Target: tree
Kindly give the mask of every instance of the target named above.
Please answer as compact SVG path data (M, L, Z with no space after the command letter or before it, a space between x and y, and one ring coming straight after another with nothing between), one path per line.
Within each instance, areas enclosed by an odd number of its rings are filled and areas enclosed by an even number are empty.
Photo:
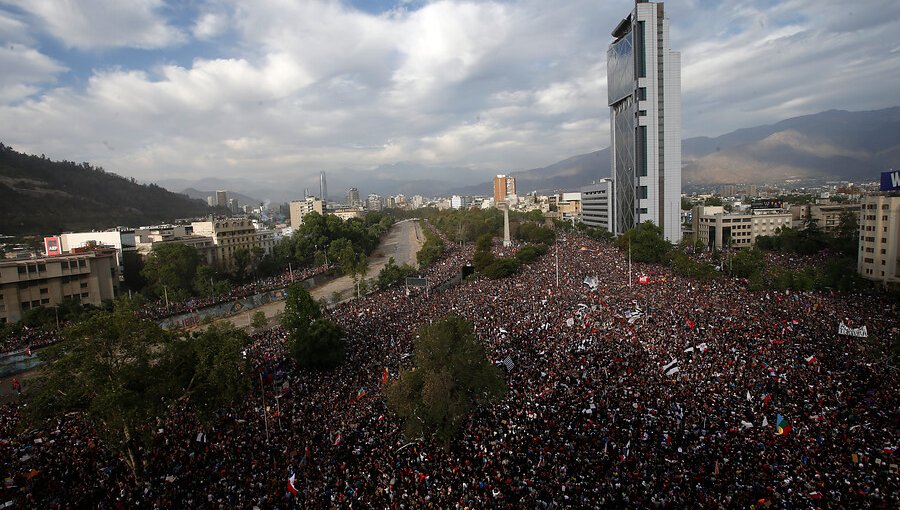
M833 242L834 249L838 252L850 257L855 257L857 253L859 244L859 226L857 214L850 211L845 211L841 213Z
M193 282L193 288L197 295L205 297L209 297L226 293L229 291L230 285L226 280L217 279L217 273L212 267L204 264L198 267Z
M236 281L241 282L245 280L248 271L252 256L250 250L246 247L239 247L233 251L234 271L234 277Z
M357 286L357 298L359 298L364 291L362 288L364 279L368 271L369 265L368 257L364 254L360 254L353 268L353 277Z
M516 254L516 259L523 263L530 263L548 251L548 247L542 243L537 245L530 245L522 247Z
M555 237L555 233L549 229L533 223L524 223L519 226L516 237L526 242L548 244L552 243Z
M111 449L119 452L137 480L140 476L141 460L139 456L140 448L148 438L142 426L161 414L172 397L173 374L168 368L168 347L172 340L171 335L152 322L139 320L130 308L120 304L114 311L98 313L64 331L65 341L45 350L42 355L48 362L35 384L26 413L31 420L78 410L96 426L98 432L108 443Z
M415 367L402 373L386 390L388 406L403 419L405 432L408 437L416 437L425 434L433 437L444 446L449 446L450 440L469 413L479 405L483 405L499 399L505 392L505 383L498 367L488 360L483 346L478 342L473 332L472 324L456 316L449 316L422 327L415 345Z
M148 283L147 291L153 296L158 298L168 295L169 300L181 300L186 299L194 294L193 284L200 262L199 252L193 247L178 243L165 243L154 248L147 259L141 273Z
M617 239L616 243L620 250L627 252L630 248L632 259L639 262L652 262L659 263L666 260L671 249L671 244L664 239L662 229L649 220L628 231Z
M315 369L329 369L340 365L344 360L346 348L342 330L333 322L322 316L320 306L300 283L289 285L285 308L281 319L283 327L288 335L288 350L302 367Z
M755 248L747 250L742 250L732 256L730 266L731 274L738 277L749 278L755 274L764 270L765 266L765 260L762 252Z
M168 366L173 374L181 374L171 393L187 400L201 419L210 420L218 410L228 407L240 400L250 388L249 368L241 353L250 342L249 336L229 322L210 325L205 331L174 343L168 361L164 366Z
M376 285L379 290L384 290L402 281L408 276L412 275L416 270L407 264L400 266L397 265L393 257L390 257L384 268L380 271L376 281Z
M520 263L518 259L514 258L500 258L494 260L480 271L487 277L493 279L500 279L512 275L519 269Z
M258 331L266 327L267 321L264 311L257 311L252 314L251 319L251 326L254 332Z
M476 252L490 252L492 246L493 238L492 234L483 234L477 238L475 245Z

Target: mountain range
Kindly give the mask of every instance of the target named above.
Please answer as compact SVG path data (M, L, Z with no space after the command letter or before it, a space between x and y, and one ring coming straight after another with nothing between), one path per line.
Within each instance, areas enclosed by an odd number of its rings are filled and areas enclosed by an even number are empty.
M881 171L900 166L900 106L876 111L853 112L834 110L789 119L773 124L737 130L717 137L698 137L682 140L682 181L685 189L724 184L751 184L780 183L791 180L818 181L850 181L861 182L878 180ZM610 176L611 161L609 147L601 150L572 157L546 167L512 173L517 179L517 188L520 194L532 191L572 190L596 180ZM491 194L491 182L458 188L453 191L463 194Z
M687 191L723 184L775 184L787 182L860 181L876 181L880 172L900 165L900 106L880 110L856 112L833 110L787 119L778 123L741 129L716 137L696 137L682 140L682 187ZM434 168L402 162L365 171L345 170L330 172L328 178L331 200L343 202L346 189L352 186L359 189L364 198L367 193L434 196L463 195L488 195L492 194L491 171L466 168ZM521 171L503 172L516 176L519 193L573 190L610 175L610 156L609 147L589 153L577 155L544 167ZM210 192L193 193L197 189L229 189L255 198L251 202L269 201L284 202L302 197L305 187L318 196L318 181L311 178L306 181L287 179L276 184L218 179L158 181L159 186L204 199Z
M22 154L0 143L0 233L10 235L50 235L68 231L104 229L119 225L136 226L167 222L180 218L203 216L212 210L203 202L170 192L154 184L144 185L84 163L79 164L67 161L56 162L41 156Z

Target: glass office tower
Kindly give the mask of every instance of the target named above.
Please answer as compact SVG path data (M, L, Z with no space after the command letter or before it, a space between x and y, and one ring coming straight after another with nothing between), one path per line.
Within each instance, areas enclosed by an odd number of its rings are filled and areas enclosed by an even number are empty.
M665 17L663 4L637 0L634 9L613 31L614 40L608 48L608 103L610 108L612 176L615 182L614 231L618 235L649 219L662 228L666 239L677 243L681 238L680 211L681 179L681 121L680 54L669 49L668 34L668 21Z

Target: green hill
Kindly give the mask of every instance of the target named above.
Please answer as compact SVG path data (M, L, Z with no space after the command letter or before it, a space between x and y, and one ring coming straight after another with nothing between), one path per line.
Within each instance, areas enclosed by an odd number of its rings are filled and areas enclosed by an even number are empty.
M0 233L15 235L39 235L81 230L102 229L119 225L140 226L207 214L210 210L204 202L173 193L155 185L143 185L86 163L78 164L67 161L52 161L44 157L22 154L0 143Z

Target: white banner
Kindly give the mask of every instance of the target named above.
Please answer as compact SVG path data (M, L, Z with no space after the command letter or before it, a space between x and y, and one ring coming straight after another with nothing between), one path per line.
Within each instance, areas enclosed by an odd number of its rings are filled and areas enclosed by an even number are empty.
M850 328L842 321L839 326L838 334L843 335L864 338L868 337L866 326L862 326L858 328Z

